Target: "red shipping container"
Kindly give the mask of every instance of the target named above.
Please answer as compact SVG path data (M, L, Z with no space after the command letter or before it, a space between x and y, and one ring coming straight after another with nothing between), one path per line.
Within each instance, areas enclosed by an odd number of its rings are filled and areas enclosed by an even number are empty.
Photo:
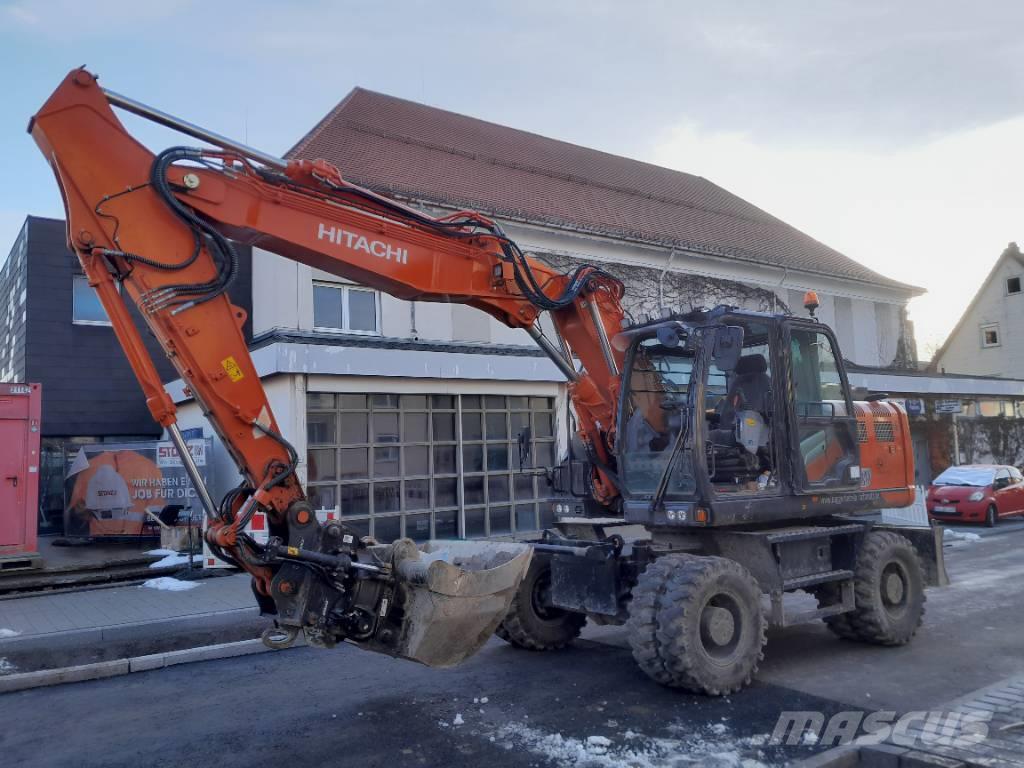
M39 489L41 409L41 384L0 383L0 570L28 567L38 564L37 541L37 513Z

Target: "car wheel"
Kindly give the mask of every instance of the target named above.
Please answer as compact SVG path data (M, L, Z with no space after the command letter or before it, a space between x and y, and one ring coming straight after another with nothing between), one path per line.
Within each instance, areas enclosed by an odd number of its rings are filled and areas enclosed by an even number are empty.
M995 504L990 504L987 511L986 516L985 523L987 527L992 528L996 526L997 518L997 509Z

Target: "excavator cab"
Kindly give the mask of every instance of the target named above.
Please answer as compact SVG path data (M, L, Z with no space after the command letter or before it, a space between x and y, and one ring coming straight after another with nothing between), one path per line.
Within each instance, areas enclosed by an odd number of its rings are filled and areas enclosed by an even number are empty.
M617 459L627 520L652 525L718 525L772 518L782 508L792 517L793 505L779 500L855 491L861 484L857 423L840 352L831 330L814 320L742 311L725 307L634 327L624 333L626 350L619 418L621 426Z

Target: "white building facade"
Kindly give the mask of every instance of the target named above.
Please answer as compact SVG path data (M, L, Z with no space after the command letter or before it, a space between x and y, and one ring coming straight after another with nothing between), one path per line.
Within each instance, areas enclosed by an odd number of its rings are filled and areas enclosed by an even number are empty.
M1010 243L992 269L981 287L949 336L934 356L933 369L954 373L1024 379L1024 259L1016 243Z

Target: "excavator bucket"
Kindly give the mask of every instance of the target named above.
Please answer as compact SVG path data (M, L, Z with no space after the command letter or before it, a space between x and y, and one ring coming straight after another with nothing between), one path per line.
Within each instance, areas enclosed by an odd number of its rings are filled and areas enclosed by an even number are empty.
M416 661L431 667L451 667L472 656L484 645L507 614L514 596L530 565L532 550L528 545L511 543L459 541L431 541L418 546L410 540L404 539L380 549L379 554L391 561L397 580L393 604L380 609L386 614L373 638L360 644L368 649Z

